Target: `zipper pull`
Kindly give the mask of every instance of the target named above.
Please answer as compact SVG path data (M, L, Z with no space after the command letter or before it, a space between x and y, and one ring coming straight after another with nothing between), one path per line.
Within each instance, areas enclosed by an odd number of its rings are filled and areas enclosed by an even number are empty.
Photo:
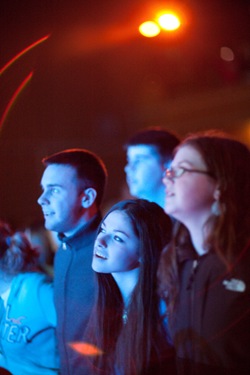
M198 260L196 258L193 262L192 269L189 279L186 289L186 290L190 290L194 281L194 277L197 269L198 264Z

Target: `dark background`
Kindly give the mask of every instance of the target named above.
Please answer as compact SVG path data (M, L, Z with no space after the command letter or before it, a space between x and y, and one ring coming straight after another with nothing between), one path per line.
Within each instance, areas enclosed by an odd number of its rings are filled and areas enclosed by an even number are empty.
M42 157L54 152L73 147L87 148L99 154L106 164L109 172L109 181L104 206L127 196L123 168L125 163L124 142L133 132L146 126L161 125L183 136L193 131L217 128L227 131L238 139L250 144L250 8L249 1L237 0L198 0L163 2L139 0L42 0L0 1L0 68L23 49L40 38L49 35L48 39L25 54L0 76L0 119L14 92L28 74L33 71L33 77L14 103L0 131L0 217L9 220L13 226L26 226L42 218L36 201L40 193L40 180L43 169L41 162ZM152 39L142 37L137 30L141 21L148 20L157 4L181 6L186 21L180 31L170 35L164 34ZM236 58L230 62L222 61L219 49L224 46L231 48Z

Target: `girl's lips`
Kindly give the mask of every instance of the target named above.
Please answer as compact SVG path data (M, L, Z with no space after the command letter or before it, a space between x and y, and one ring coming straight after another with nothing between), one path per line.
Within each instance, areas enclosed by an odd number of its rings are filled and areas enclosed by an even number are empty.
M103 253L98 250L96 250L94 255L97 257L105 260L108 259Z
M174 193L168 191L168 193L166 190L166 197L168 198L174 196Z

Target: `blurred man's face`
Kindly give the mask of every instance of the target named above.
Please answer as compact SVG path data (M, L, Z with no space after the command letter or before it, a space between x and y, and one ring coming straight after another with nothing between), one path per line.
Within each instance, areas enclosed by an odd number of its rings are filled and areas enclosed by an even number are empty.
M163 177L164 166L162 162L159 154L154 146L146 145L136 145L134 146L129 146L127 150L127 163L125 167L126 179L131 195L137 198L147 199L152 201L152 196L158 192L159 190L163 188L162 175Z

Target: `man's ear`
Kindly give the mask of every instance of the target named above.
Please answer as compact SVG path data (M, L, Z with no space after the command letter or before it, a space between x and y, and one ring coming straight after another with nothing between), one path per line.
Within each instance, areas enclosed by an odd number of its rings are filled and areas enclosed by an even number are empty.
M219 201L221 193L220 190L219 186L217 186L214 192L213 196L215 200L215 201Z
M83 208L87 208L91 207L94 202L96 198L97 194L96 190L93 188L89 188L85 189L82 195L82 202L81 200L82 206Z

